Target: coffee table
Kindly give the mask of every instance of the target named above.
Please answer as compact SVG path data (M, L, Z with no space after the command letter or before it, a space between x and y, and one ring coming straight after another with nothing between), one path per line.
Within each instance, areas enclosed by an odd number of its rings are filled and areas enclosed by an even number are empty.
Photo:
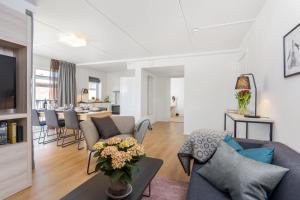
M151 182L154 177L163 164L163 161L155 158L145 157L137 163L139 170L139 172L133 177L133 181L132 185L133 189L132 193L127 197L126 196L125 200L138 200L145 196L151 196ZM110 199L105 192L108 187L110 183L110 178L106 176L100 172L88 180L78 187L62 198L62 200L106 200ZM144 191L148 188L149 187L148 195L144 195Z

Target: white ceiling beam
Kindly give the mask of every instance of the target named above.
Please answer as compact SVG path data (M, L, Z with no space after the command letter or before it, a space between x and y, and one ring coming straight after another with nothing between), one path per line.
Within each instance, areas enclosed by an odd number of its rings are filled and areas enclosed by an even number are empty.
M200 31L203 30L214 29L222 27L231 26L242 24L248 23L252 23L256 21L256 19L250 19L246 20L243 20L231 22L219 24L208 25L206 26L194 27L196 28Z
M113 60L105 61L93 62L83 63L79 63L75 64L78 66L95 65L107 64L114 63L119 63L123 62L127 63L128 62L147 61L163 59L181 58L190 57L205 56L209 55L228 54L236 53L240 53L240 49L231 49L227 50L215 51L201 52L197 53L181 54L176 55L160 56L148 57L132 59L127 59Z

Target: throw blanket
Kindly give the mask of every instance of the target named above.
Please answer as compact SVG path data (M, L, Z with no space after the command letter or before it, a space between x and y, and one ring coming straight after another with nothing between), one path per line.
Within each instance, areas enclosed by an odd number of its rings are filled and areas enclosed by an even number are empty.
M201 130L196 130L192 132L181 148L178 154L178 157L184 170L186 174L190 175L190 162L192 158L197 159L200 163L204 163L208 161L214 153L215 152L219 142L224 139L227 134L224 132L212 130L204 129L199 129Z

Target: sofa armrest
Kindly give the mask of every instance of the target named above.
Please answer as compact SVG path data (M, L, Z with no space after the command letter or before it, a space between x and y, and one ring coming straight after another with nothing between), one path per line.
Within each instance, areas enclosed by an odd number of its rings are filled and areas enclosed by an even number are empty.
M135 138L138 142L139 143L141 144L143 142L145 135L147 131L148 130L152 130L152 126L150 121L149 119L145 119L141 121L136 125L135 129L135 133L134 134Z

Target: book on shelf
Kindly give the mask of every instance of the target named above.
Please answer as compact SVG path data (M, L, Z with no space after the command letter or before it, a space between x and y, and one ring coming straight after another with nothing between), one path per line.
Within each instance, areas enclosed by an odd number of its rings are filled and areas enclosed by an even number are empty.
M17 139L16 137L18 143L19 142L23 142L24 141L23 132L23 126L19 125L17 125Z
M8 137L9 143L13 144L17 143L17 126L16 122L9 122L8 125Z
M0 122L0 145L8 144L7 143L7 122Z

